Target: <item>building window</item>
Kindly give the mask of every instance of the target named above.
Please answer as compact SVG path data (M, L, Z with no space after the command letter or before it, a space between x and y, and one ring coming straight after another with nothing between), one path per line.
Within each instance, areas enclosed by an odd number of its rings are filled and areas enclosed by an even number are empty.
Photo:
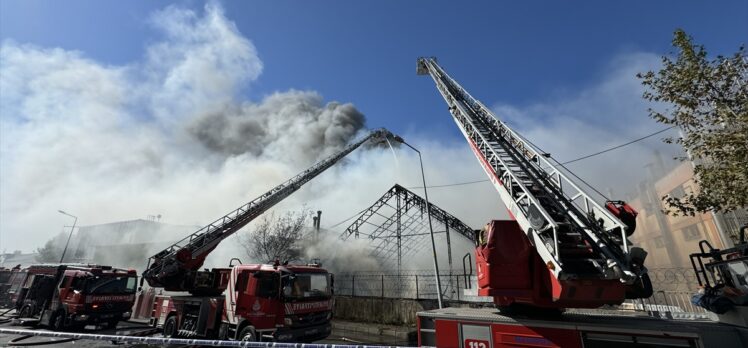
M664 241L662 237L658 237L654 238L654 243L656 248L663 248L665 245Z
M699 239L702 237L701 233L697 225L695 224L686 227L682 229L683 234L686 241L689 241Z

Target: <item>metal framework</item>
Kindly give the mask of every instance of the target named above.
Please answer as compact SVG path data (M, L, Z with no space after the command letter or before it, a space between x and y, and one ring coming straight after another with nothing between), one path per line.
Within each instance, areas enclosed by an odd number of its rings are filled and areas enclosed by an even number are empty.
M418 58L417 73L421 75L429 75L434 81L439 92L447 103L452 117L463 134L501 198L535 247L541 257L558 279L582 278L587 276L616 279L629 284L638 277L630 267L629 246L626 236L626 227L621 221L595 201L560 169L559 165L552 163L549 156L515 132L493 114L491 110L468 93L438 65L435 58ZM594 249L594 256L584 259L573 259L569 256L577 255L584 240Z
M428 245L429 230L426 211L426 201L421 197L398 184L397 183L358 217L340 236L344 241L350 238L370 238L371 255L384 263L396 265L399 273L402 268L402 258L415 255ZM429 204L432 219L438 222L437 227L444 228L433 232L446 235L448 259L451 273L452 265L451 235L453 231L470 241L474 241L475 235L474 230L460 220L433 204Z

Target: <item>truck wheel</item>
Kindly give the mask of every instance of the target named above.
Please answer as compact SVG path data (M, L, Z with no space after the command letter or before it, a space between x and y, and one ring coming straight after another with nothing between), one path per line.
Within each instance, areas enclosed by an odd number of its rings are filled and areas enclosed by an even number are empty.
M163 329L163 333L164 337L174 338L178 337L178 329L176 317L177 316L173 315L169 317L168 317L164 324Z
M257 341L256 332L254 327L250 325L248 325L242 329L240 333L239 338L240 341L249 342Z
M106 327L109 329L116 329L116 328L118 324L119 320L112 320L107 322Z
M50 320L50 325L53 331L63 331L65 328L65 312L61 310L56 312L55 312Z

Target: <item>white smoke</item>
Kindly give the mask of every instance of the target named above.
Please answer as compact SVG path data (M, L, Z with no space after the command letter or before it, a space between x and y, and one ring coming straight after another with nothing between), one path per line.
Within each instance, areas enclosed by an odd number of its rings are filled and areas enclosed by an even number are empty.
M578 91L566 91L524 106L513 106L498 102L493 108L496 114L522 135L539 146L561 162L568 161L634 140L667 127L647 117L647 108L653 106L642 99L643 87L640 80L634 76L638 73L657 69L660 64L659 55L644 53L631 53L618 56L606 66L599 81ZM615 199L626 199L626 195L636 191L636 185L649 175L647 165L657 161L655 151L659 154L666 167L671 167L677 162L672 158L683 155L678 147L665 144L661 139L678 134L674 129L589 159L568 164L567 167L606 195L612 191Z
M315 91L274 92L258 102L242 99L242 95L262 73L262 64L252 43L241 35L219 6L209 3L201 13L172 6L154 14L150 20L162 37L147 47L144 59L116 67L90 59L82 52L5 41L0 52L0 132L0 236L0 248L34 250L73 221L56 212L61 209L79 217L78 225L90 225L162 215L162 222L179 225L205 225L296 174L323 156L333 153L364 131L365 117L350 104L327 102ZM416 155L397 150L398 162L389 150L363 148L277 206L278 210L294 210L306 203L310 208L323 210L326 221L339 221L370 205L395 183L421 185ZM420 135L404 135L423 150L429 182L440 183L472 178L480 174L478 165L458 142L446 146L421 140ZM455 215L479 222L493 216L499 204L487 185L472 200L490 202L471 212L456 200L460 195L434 193L434 200L450 198ZM210 257L207 265L223 265L242 250L229 238ZM446 169L436 158L451 163Z
M163 222L178 225L204 225L279 184L363 133L366 126L382 126L372 119L368 120L351 104L327 102L317 92L292 90L272 93L258 101L245 100L242 96L262 74L262 62L252 42L241 34L218 5L211 3L201 13L172 6L154 14L150 20L162 37L145 48L144 59L119 66L100 63L80 52L5 41L0 52L0 248L34 250L72 221L56 211L62 209L79 217L78 224L88 225L135 219L160 213ZM620 85L603 83L575 97L576 103L548 102L526 107L499 106L499 114L530 138L563 160L646 131L630 122L644 112L638 101L639 89L629 81ZM303 205L323 212L323 227L333 225L368 207L396 182L404 186L422 186L418 156L407 148L395 149L361 149L276 206L277 210L297 210ZM436 185L476 180L486 177L463 140L436 140L418 132L401 135L422 152L428 185ZM492 186L485 183L430 189L429 200L476 229L489 220L509 217ZM327 230L323 242L308 250L309 257L329 257L333 264L345 263L361 252L360 242L333 242L350 221ZM211 256L205 266L226 265L229 259L243 254L234 237L227 239ZM591 161L579 168L599 168L601 173L624 173L617 163ZM612 71L606 80L632 79L637 67ZM455 260L469 250L469 244L453 251ZM360 257L360 267L369 268L372 262ZM589 110L581 122L574 119L585 109ZM414 268L422 268L431 261L423 259ZM437 241L440 254L445 243ZM425 81L424 88L434 88Z

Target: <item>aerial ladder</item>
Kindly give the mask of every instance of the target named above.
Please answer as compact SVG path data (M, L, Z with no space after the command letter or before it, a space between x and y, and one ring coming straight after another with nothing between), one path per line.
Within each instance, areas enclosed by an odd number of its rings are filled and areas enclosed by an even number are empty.
M496 305L508 307L513 304L526 304L538 307L553 308L575 307L592 308L607 304L618 304L627 298L645 298L651 296L652 289L644 264L646 253L643 249L631 246L628 238L635 229L636 211L623 201L607 201L603 207L567 176L568 170L496 117L491 110L472 96L439 66L435 58L418 58L417 74L428 75L433 79L453 118L513 218L511 221L494 221L485 228L477 238L476 259L478 270L479 295L493 296Z
M228 275L219 269L200 271L205 259L218 245L221 241L230 236L279 202L292 194L312 179L334 165L348 154L369 141L376 142L383 141L392 134L384 129L377 129L337 153L326 158L309 168L251 201L200 229L149 258L148 264L142 278L152 287L161 287L168 291L187 291L196 295L218 294L224 290L215 284L224 284L226 279L218 279Z

